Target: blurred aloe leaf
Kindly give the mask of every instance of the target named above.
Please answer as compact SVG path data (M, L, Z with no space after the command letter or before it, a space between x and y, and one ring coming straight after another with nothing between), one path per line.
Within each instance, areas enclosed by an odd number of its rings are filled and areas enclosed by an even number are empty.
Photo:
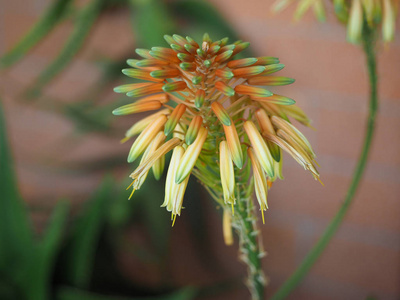
M170 7L174 14L188 21L187 31L188 29L193 38L201 40L202 36L206 32L210 33L211 38L218 39L216 38L228 37L232 42L240 39L233 27L224 18L218 10L212 4L207 1L197 0L181 0L170 3ZM246 50L238 54L237 58L253 56L252 52L248 48Z
M159 257L165 258L165 255L170 235L171 229L170 215L165 209L160 207L164 200L164 186L165 178L162 178L159 182L149 176L146 180L146 184L143 185L140 190L136 191L133 198L137 197L136 201L138 201L141 211L143 211L144 220L143 220L146 226L149 230L153 245L156 247Z
M55 259L59 251L65 230L66 221L69 210L69 203L65 201L59 201L54 211L45 234L40 242L35 247L35 251L27 249L25 250L31 254L31 262L26 283L27 299L35 300L38 299L49 299L52 271L55 263Z
M167 8L163 1L159 0L130 0L129 2L132 15L132 25L137 41L137 45L148 48L166 45L163 36L166 34L172 34L176 33L176 25Z
M41 89L57 75L67 66L83 45L90 30L102 8L105 0L93 0L80 10L78 12L75 21L75 25L73 31L69 37L59 55L55 59L39 76L35 84L27 93L27 97L36 97L40 95Z
M86 209L77 222L73 230L72 239L67 247L67 260L66 271L69 282L75 286L80 287L88 287L93 267L94 259L101 231L105 223L108 211L108 202L111 198L113 193L113 180L110 178L106 178L100 186L92 198L88 201Z
M189 300L194 299L197 293L196 289L192 287L183 288L175 292L161 296L149 297L128 297L106 296L73 288L63 287L58 290L57 295L57 300L110 300Z
M112 113L111 115L112 108L108 106L96 107L94 101L90 100L84 100L64 106L63 110L65 115L73 121L79 132L91 132L93 131L100 132L109 131L112 118Z
M13 163L6 136L6 129L3 110L0 104L0 165L2 170L0 173L0 188L3 197L0 203L0 268L2 271L2 279L9 280L8 285L13 286L19 293L24 294L25 299L48 299L50 277L53 263L60 244L66 218L68 211L68 207L65 202L59 202L53 215L52 220L45 235L40 242L34 242L30 228L27 214L22 200L19 195L13 168ZM11 293L12 288L4 292ZM2 300L4 295L1 294Z
M7 137L6 127L4 114L1 102L0 103L0 184L1 198L0 205L0 270L5 273L13 274L13 280L19 281L24 266L30 258L30 254L27 249L33 249L33 240L27 215L24 204L20 197L18 190L15 174L13 166L13 161Z
M133 212L137 211L138 201L131 201L127 200L129 195L125 189L131 182L130 178L126 178L122 183L118 182L116 189L115 198L114 196L115 201L111 201L108 213L108 224L110 228L110 232L114 232L119 231L130 222ZM126 164L126 159L125 155L122 163L120 164Z
M45 37L63 17L68 9L71 0L55 0L50 6L40 19L22 39L7 53L0 59L0 68L4 68L9 67L15 63L25 55L25 54Z
M211 34L211 38L219 38L226 36L234 41L239 39L238 35L226 20L222 16L216 8L210 3L206 1L198 0L187 0L185 1L176 1L171 3L171 7L175 14L190 21L190 24L195 26L196 30L199 31L199 38L201 38L204 32L208 32Z

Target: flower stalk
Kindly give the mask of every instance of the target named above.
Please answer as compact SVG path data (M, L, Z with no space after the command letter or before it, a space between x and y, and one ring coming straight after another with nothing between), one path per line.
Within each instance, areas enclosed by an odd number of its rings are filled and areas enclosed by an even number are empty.
M239 239L239 259L248 266L248 275L246 283L252 296L252 300L259 300L264 299L264 288L267 282L263 270L262 271L261 259L265 256L260 239L259 229L257 227L257 218L255 214L255 210L252 199L253 189L253 185L249 185L252 187L246 191L243 187L238 193L238 205L235 214L232 218L232 225L235 229Z
M377 77L375 43L376 37L376 30L365 26L362 35L363 47L366 57L366 62L368 70L370 89L369 110L363 146L354 173L352 180L347 192L345 199L337 213L334 217L322 236L305 258L296 270L286 281L276 293L272 296L271 300L278 300L285 299L301 282L321 255L340 226L348 210L351 205L363 175L367 163L375 128L375 121L378 107Z
M291 124L290 117L309 127L310 121L301 109L294 104L294 100L271 92L264 87L292 84L295 79L271 75L284 67L276 57L258 57L235 60L235 55L246 49L250 43L239 41L229 45L226 38L214 41L205 33L202 43L198 43L189 37L174 35L165 37L171 48L154 47L150 50L137 49L136 53L144 59L126 61L133 68L122 70L125 75L145 82L121 85L113 90L118 93L125 93L130 97L144 97L112 111L116 116L158 110L127 130L124 142L139 134L133 143L127 160L131 164L141 156L139 165L132 173L131 195L140 188L151 169L156 179L160 178L164 168L165 155L172 150L173 154L167 172L165 198L162 205L171 213L172 227L180 214L189 177L193 174L206 189L223 210L223 233L227 245L233 244L232 226L239 235L240 259L249 267L247 284L254 300L262 300L265 282L261 265L262 245L258 239L257 218L252 197L254 189L263 220L268 207L267 202L268 190L276 179L282 179L282 150L286 151L319 181L319 174L316 169L315 154L305 136Z

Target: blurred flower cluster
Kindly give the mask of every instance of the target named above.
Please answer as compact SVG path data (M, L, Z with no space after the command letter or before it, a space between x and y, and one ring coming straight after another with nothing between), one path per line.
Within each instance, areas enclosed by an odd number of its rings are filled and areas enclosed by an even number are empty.
M360 43L363 28L366 26L371 29L376 29L381 27L382 33L382 38L384 42L389 42L393 40L395 32L395 25L399 2L398 0L353 0L349 1L343 0L333 0L334 11L337 18L347 26L347 36L349 41L353 43ZM325 0L297 0L298 4L295 13L295 19L300 19L309 9L313 9L316 16L320 21L324 21L326 18ZM273 7L273 11L280 11L284 9L294 1L290 0L277 0Z

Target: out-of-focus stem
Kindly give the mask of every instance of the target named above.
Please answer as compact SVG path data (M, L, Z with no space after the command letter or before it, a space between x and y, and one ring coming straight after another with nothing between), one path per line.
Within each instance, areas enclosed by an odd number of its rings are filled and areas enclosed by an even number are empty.
M375 120L378 109L377 76L376 65L375 40L375 31L366 27L363 33L363 48L365 53L369 76L370 90L369 113L367 120L367 124L363 147L356 167L354 173L353 178L348 190L344 201L339 210L330 223L323 235L309 253L298 268L282 286L270 299L275 300L285 299L300 283L323 252L340 226L351 204L360 182L367 162L375 126Z

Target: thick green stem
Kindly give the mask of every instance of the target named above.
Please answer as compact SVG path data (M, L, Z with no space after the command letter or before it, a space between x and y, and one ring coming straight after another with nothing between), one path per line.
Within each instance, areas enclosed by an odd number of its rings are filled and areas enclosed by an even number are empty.
M194 171L193 173L205 187L216 202L220 204L223 208L231 217L229 221L238 234L239 240L239 257L242 262L246 264L248 271L248 276L246 282L253 300L259 300L263 299L265 282L265 278L262 269L261 260L264 255L262 248L262 243L258 240L260 236L260 232L257 228L257 219L252 199L254 188L254 184L250 176L250 165L246 165L242 170L236 169L235 180L237 186L236 191L236 202L233 215L231 213L232 208L223 202L223 191L220 183L219 168L217 162L218 158L214 156L209 157L201 155L200 160L203 162L196 165L200 172ZM204 180L204 176L198 176L203 173L208 180Z
M271 300L277 300L286 298L298 285L303 279L323 252L334 235L340 226L351 204L360 182L367 162L374 131L376 114L378 109L377 80L375 47L374 30L367 27L363 34L363 41L364 51L366 55L369 76L370 88L370 92L369 113L367 121L367 125L363 147L356 167L354 173L353 178L348 190L344 201L339 210L316 245L312 249L297 269L292 275L272 297Z
M254 209L252 198L251 200L252 193L245 193L241 190L240 195L237 200L237 207L234 215L232 218L232 225L236 230L239 237L239 251L240 259L248 266L248 272L247 285L251 293L253 300L259 300L263 299L265 282L265 277L262 270L261 259L264 255L264 253L260 247L259 240L258 242L259 231L256 224L257 220Z

